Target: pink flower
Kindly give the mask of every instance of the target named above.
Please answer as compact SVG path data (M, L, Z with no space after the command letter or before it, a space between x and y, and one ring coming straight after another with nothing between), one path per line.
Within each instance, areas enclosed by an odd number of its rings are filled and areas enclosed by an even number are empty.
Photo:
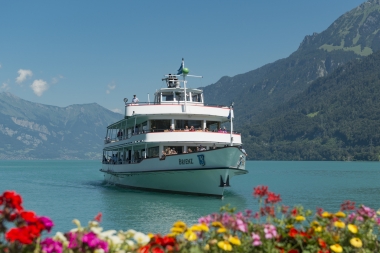
M54 225L53 221L49 218L45 216L40 216L42 217L38 217L38 220L44 225L45 229L49 232L51 231L51 229Z
M210 215L207 215L207 216L199 218L198 221L200 223L204 223L208 225L210 224L212 220Z
M267 225L264 225L265 238L267 239L271 239L277 237L277 233L276 228L275 226L270 224L265 224Z
M373 218L376 214L375 210L372 209L363 205L361 205L359 209L357 211L358 214L364 217Z
M78 247L77 236L78 235L74 232L69 232L67 235L69 242L68 248L71 249Z
M239 219L237 219L236 222L237 228L241 231L243 232L247 232L247 225L243 220Z
M55 241L51 238L47 238L41 242L42 250L47 253L62 253L62 243L57 241Z
M260 237L258 234L252 233L252 237L253 241L252 244L254 246L258 246L262 244Z
M91 249L103 249L106 253L108 250L108 246L107 242L100 240L95 233L91 232L89 232L82 237L82 241L88 245Z

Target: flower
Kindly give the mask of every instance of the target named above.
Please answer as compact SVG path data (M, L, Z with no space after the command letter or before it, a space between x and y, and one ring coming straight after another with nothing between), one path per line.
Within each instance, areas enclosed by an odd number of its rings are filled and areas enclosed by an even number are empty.
M338 217L342 218L346 217L346 214L341 211L337 211L339 212L335 213L335 216Z
M60 241L56 241L51 238L47 238L41 242L42 250L47 253L61 253L62 251L62 246L63 246L61 242Z
M348 224L347 227L350 232L354 234L356 234L358 231L358 229L356 225L352 224Z
M258 246L262 244L261 240L259 235L255 233L253 233L251 234L253 242L252 243L253 246Z
M345 223L339 220L334 222L334 226L340 228L344 228L345 227Z
M259 197L261 198L267 195L268 191L268 186L259 186L254 188L254 192L253 193L254 197Z
M145 245L150 242L150 237L140 232L136 232L133 237L133 238L137 243L137 244L141 245Z
M264 225L265 238L267 239L271 239L277 237L277 234L276 227L270 224L265 224L267 225Z
M331 218L332 216L332 214L326 211L324 211L321 216L325 218Z
M228 240L231 244L237 245L241 245L241 243L240 239L236 236L230 236Z
M299 215L295 217L295 220L298 221L304 221L305 219L305 217L301 215Z
M362 242L360 238L355 237L350 240L350 244L356 248L361 248L362 246Z
M332 251L337 253L341 253L343 250L342 246L338 244L333 244L335 245L331 245L330 248Z
M184 237L189 241L193 241L197 239L197 237L196 233L190 230L189 230L185 232Z
M94 218L95 221L100 222L101 222L102 214L100 211Z
M217 244L219 248L223 249L225 251L232 251L232 245L227 241L219 241Z
M39 218L38 216L38 221L40 221L48 232L50 232L52 227L54 226L54 224L52 220L48 217L44 216L40 216Z

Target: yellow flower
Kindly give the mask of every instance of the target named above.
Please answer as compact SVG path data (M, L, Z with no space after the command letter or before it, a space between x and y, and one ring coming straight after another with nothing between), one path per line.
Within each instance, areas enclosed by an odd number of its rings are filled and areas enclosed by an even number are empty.
M342 218L346 217L346 214L344 212L340 211L339 211L336 213L335 214L336 217L341 217Z
M174 233L179 233L180 234L184 232L184 228L178 227L173 227L169 230Z
M334 226L340 228L344 228L345 227L345 223L341 221L337 220L339 221L335 221L334 224Z
M226 228L222 227L218 229L217 232L218 233L225 233L227 231Z
M311 226L315 227L319 226L319 222L317 221L312 221L311 224Z
M296 221L304 221L305 219L305 217L301 215L299 215L295 217Z
M193 241L197 239L197 237L196 233L192 232L194 231L189 230L185 232L184 237L189 241Z
M178 221L174 223L173 226L173 227L186 228L186 224L185 223L181 221Z
M322 217L327 218L331 218L332 216L332 214L326 211L322 213Z
M344 250L343 249L339 244L333 244L335 245L331 245L330 248L333 252L340 253Z
M322 232L322 226L318 226L314 228L314 231L317 232Z
M208 226L203 223L201 224L193 225L190 229L190 230L195 231L203 231L208 232L209 230Z
M358 231L358 229L356 225L352 224L348 224L348 226L347 226L349 231L354 234L356 234Z
M235 245L241 245L241 243L240 239L236 236L230 236L229 238L229 242Z
M215 221L211 223L212 226L217 227L224 227L222 223L218 221Z
M217 242L219 243L217 244L219 248L223 249L225 251L232 251L232 245L227 241L219 241L221 242Z
M362 242L360 238L355 237L351 239L350 242L353 247L360 248L362 247Z
M210 245L208 244L206 244L203 249L206 251L210 250Z
M154 236L154 235L155 234L151 233L146 234L151 238L155 237Z

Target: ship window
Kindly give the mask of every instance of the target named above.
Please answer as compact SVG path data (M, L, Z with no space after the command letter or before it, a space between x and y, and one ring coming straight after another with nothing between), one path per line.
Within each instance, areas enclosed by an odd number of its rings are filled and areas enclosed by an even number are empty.
M164 94L163 92L162 97L162 101L173 101L174 100L173 93L168 94Z
M151 120L151 131L154 132L164 132L162 131L166 130L170 129L171 124L171 120L169 119L167 120Z
M147 158L148 156L148 158L157 157L159 156L159 147L150 147L152 148L148 148Z
M201 94L193 94L192 97L192 101L195 102L202 102L201 99Z
M185 129L185 128L187 125L189 129L192 125L197 131L200 127L202 130L202 121L200 120L176 120L175 123L175 129L181 130Z

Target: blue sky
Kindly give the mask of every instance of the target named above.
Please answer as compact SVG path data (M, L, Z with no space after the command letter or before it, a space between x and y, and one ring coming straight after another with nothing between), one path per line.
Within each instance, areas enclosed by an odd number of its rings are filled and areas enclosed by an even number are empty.
M183 1L101 1L94 0L38 1L0 1L0 92L6 91L27 100L39 103L64 107L72 104L97 103L113 111L124 111L123 97L131 98L135 93L141 101L148 101L148 92L151 100L156 89L165 86L161 79L167 73L176 73L184 56L186 65L190 70L190 74L201 75L205 78L189 80L188 86L193 88L213 84L223 76L232 76L246 72L288 56L297 49L305 36L317 32L322 32L340 16L361 4L364 0L326 0L312 1L298 0L286 1L282 0L260 1L205 0Z

